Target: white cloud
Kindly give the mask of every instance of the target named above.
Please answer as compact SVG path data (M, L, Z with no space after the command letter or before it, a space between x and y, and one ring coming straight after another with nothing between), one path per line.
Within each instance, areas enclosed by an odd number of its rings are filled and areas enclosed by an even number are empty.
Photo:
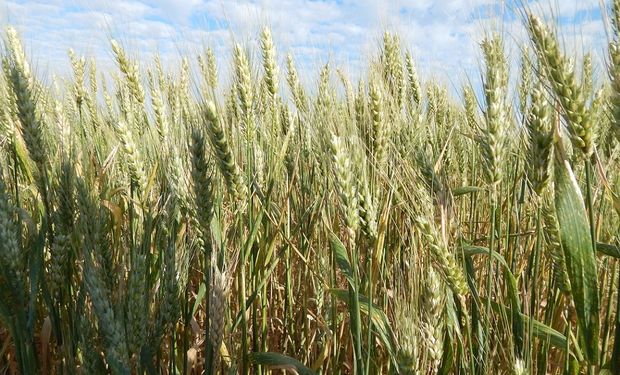
M40 1L0 0L0 21L14 23L21 32L29 52L44 75L55 71L68 71L67 48L72 47L78 52L96 57L104 69L113 67L109 45L110 36L119 39L138 56L148 58L159 50L166 61L178 61L178 53L188 52L195 56L203 43L213 46L220 60L221 71L225 72L233 40L256 48L260 27L270 24L281 62L286 53L292 52L306 77L316 77L318 68L329 60L336 65L350 65L347 69L354 77L366 67L368 57L376 51L382 30L387 28L400 34L404 49L412 50L423 75L435 74L454 84L464 80L464 72L476 78L478 70L479 43L485 32L493 28L505 30L506 42L512 57L519 57L513 41L524 40L526 36L518 15L505 18L502 13L513 11L520 0L510 0L509 5L493 0L394 0L390 1L368 0L327 0L321 1L299 0L142 0L56 0ZM563 40L566 48L597 49L605 42L603 25L597 12L600 7L599 0L524 0L535 13L560 16Z
M169 19L182 24L186 23L188 18L196 8L203 4L203 0L186 0L182 1L174 0L154 0L149 3L156 9L158 14L165 19Z
M538 13L545 13L547 16L556 17L567 19L574 19L579 13L583 12L590 13L600 9L601 4L601 0L580 0L576 1L554 0L537 0L528 2L528 6L534 11ZM604 0L604 4L609 2Z

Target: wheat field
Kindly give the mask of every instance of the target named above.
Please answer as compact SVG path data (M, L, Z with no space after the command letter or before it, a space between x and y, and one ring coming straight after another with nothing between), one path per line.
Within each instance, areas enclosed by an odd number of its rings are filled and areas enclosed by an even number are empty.
M554 23L526 10L521 18L529 39L519 46L520 56L506 57L507 35L490 30L480 44L482 86L466 84L456 92L438 80L420 80L413 52L388 30L357 83L332 64L324 64L314 87L304 86L294 58L275 47L269 27L257 36L260 48L254 54L244 45L233 45L229 84L217 74L223 64L209 47L184 57L180 66L166 68L159 58L141 62L115 40L109 42L116 70L97 71L96 61L69 51L72 76L46 81L37 75L14 28L4 30L0 80L0 373L19 374L620 374L620 0L614 0L601 21L611 25L601 75L594 74L592 55L565 49Z

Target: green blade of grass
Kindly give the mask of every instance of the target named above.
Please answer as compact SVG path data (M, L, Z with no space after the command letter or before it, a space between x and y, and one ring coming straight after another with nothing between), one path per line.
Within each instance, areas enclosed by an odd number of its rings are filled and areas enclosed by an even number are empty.
M503 274L508 288L508 293L511 306L512 326L515 344L515 350L518 355L522 355L523 351L523 342L525 330L524 329L525 325L521 308L521 302L519 298L519 294L517 281L510 269L509 265L501 254L493 251L492 256L501 265L504 270ZM464 246L462 250L463 256L470 256L478 254L489 254L489 250L485 247L475 246Z

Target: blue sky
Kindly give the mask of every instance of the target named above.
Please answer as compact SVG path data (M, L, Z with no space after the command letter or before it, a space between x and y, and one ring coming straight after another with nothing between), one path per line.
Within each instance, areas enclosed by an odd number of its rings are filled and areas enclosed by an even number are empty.
M465 79L465 74L476 76L478 71L479 43L486 30L501 29L507 37L508 50L512 57L519 57L514 41L526 38L521 23L516 14L524 2L536 12L557 23L562 33L565 48L577 50L578 54L591 49L597 61L604 61L605 27L601 19L601 0L512 0L505 2L493 0L398 0L387 1L355 0L141 0L54 0L40 1L0 0L0 22L14 25L20 33L40 75L47 76L54 73L66 73L69 69L67 51L70 47L80 54L97 58L99 66L105 69L113 65L109 44L109 37L117 38L137 57L149 59L158 50L169 64L175 64L180 54L196 55L203 46L210 45L216 52L221 70L225 73L233 42L246 44L257 53L259 29L265 25L271 26L281 62L289 51L294 55L305 77L309 80L315 79L319 66L328 61L355 76L365 69L368 59L376 51L382 30L389 29L400 34L404 47L413 53L423 77L433 76L456 86Z

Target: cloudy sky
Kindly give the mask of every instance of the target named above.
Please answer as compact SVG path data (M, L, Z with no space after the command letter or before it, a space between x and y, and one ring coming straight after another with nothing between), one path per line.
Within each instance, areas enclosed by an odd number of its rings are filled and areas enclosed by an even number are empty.
M601 0L374 0L76 0L48 0L44 1L0 0L0 23L14 25L21 34L27 49L40 75L68 71L67 49L71 46L77 53L97 57L100 67L112 66L112 56L109 46L109 38L118 39L138 57L149 58L158 50L169 64L177 61L179 54L195 55L202 46L209 45L215 50L222 66L229 60L232 42L240 42L256 49L259 30L264 25L271 26L281 60L288 51L293 54L307 77L314 78L319 66L328 61L348 71L354 77L362 71L368 58L376 49L382 30L388 29L399 33L405 48L411 50L424 77L435 76L457 86L466 74L475 76L478 71L479 43L485 31L496 29L505 32L509 49L524 37L519 14L525 4L537 13L545 15L560 28L565 48L576 49L580 52L590 50L599 61L604 59L603 47L607 38L602 20ZM518 57L518 52L513 46L511 53Z

